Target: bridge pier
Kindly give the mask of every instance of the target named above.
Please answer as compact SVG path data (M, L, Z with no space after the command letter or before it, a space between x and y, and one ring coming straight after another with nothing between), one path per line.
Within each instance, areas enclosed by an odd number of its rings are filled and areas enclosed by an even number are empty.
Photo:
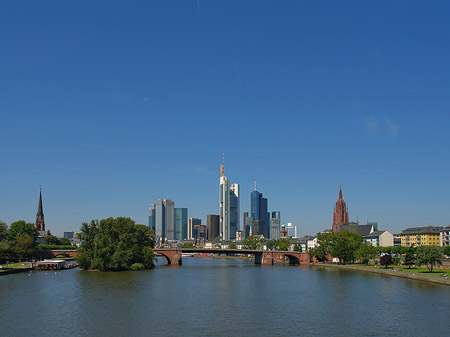
M182 251L180 250L174 250L166 249L168 250L159 249L155 251L162 255L167 259L168 263L168 264L177 265L182 265Z

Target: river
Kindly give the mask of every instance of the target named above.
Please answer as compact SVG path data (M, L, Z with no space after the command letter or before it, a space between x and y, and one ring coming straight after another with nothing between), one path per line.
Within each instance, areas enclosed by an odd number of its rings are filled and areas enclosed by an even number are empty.
M450 329L450 287L411 280L368 273L322 268L290 266L256 266L252 262L209 258L183 258L183 266L169 266L158 264L155 269L137 272L88 272L75 269L56 272L35 272L0 276L0 329L2 336L448 336Z

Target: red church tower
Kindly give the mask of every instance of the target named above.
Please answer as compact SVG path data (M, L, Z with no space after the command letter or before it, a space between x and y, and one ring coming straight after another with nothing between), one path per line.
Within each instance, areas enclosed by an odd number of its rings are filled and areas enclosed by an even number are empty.
M348 209L345 202L342 197L342 192L341 187L340 185L339 198L337 201L334 209L333 220L332 232L336 232L336 231L340 225L344 225L348 224L349 220L348 219Z

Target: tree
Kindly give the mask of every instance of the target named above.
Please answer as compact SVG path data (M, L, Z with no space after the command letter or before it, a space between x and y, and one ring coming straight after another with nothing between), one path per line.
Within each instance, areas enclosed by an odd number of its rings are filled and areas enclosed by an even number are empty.
M271 239L266 242L267 249L270 250L275 250L277 247L277 240L275 239Z
M392 262L392 258L390 254L384 254L380 259L380 265L385 266L385 269L387 269L390 264L391 266Z
M422 246L418 247L417 251L417 255L416 264L419 265L424 265L428 268L429 272L433 272L433 267L437 265L442 265L441 259L443 254L441 247L432 245L433 246Z
M263 239L259 239L255 236L250 236L248 237L242 241L244 250L245 249L254 250L260 250L264 241Z
M7 240L2 240L4 241L0 241L0 262L12 259L15 255L14 244L14 242Z
M35 239L38 235L38 232L33 223L27 223L23 220L19 220L19 221L14 222L10 225L9 234L10 238L13 240L22 235L27 235L31 236Z
M0 221L0 241L2 241L6 239L8 235L8 227L6 223L2 221Z
M234 244L230 244L229 247L231 249L237 249L237 248L236 244L232 243Z
M409 248L405 253L403 263L404 265L408 266L408 269L410 269L412 265L413 265L416 263L415 250L413 246L409 247L407 248Z
M324 247L322 246L316 246L318 247L311 248L309 251L311 258L315 256L318 261L326 262L326 257L327 253Z
M132 265L141 264L146 268L153 267L155 258L153 250L155 241L153 231L147 226L137 224L129 218L122 217L105 219L98 221L93 221L89 224L83 223L80 229L80 237L83 241L79 249L79 254L77 260L81 268L86 269L96 269L104 271L108 270L117 271L130 269Z
M355 253L362 243L362 236L345 230L335 233L335 237L331 243L331 255L339 258L340 263L344 264L349 261L354 261L355 257Z
M71 241L67 238L61 238L59 239L60 245L72 245Z
M288 240L284 238L277 240L277 249L280 251L288 251L290 246L290 244L289 240Z
M32 236L25 234L21 235L16 238L16 243L14 248L16 253L19 257L20 261L25 258L33 255L33 254L35 250L35 238Z
M56 236L52 235L47 235L45 238L45 244L50 245L60 245L61 243L59 239ZM70 242L69 243L70 245Z
M181 247L182 248L196 248L196 246L194 244L190 243L183 243Z
M366 266L369 262L369 260L375 257L377 253L377 249L373 246L366 242L362 244L361 244L359 248L356 250L355 254L357 258L359 258Z
M297 252L302 252L302 247L300 243L296 243L294 246L294 249L293 250Z
M443 247L443 253L449 257L450 257L450 246L447 246Z

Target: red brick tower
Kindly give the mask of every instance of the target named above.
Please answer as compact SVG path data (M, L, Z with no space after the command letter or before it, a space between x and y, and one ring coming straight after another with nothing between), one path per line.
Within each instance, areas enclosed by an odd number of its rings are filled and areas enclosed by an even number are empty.
M42 197L42 189L40 189L40 195L38 207L38 211L36 216L36 220L35 227L36 227L38 231L45 231L45 225L43 208Z
M337 201L334 210L332 231L335 232L340 225L344 225L348 224L348 210L345 202L342 197L342 192L341 187L340 185L339 198Z

